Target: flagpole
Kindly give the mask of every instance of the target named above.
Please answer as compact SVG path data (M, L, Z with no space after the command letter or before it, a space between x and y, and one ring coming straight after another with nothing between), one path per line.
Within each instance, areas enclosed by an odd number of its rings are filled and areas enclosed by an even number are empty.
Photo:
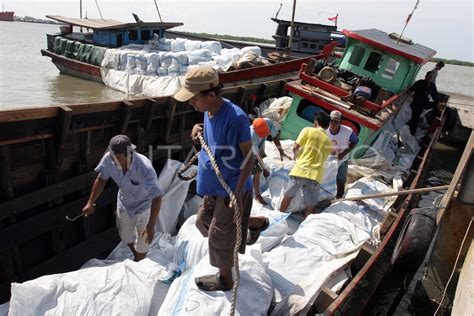
M417 0L415 5L412 11L408 16L406 20L405 26L404 27L396 43L397 44L398 44L403 35L404 32L412 16L417 8L418 5L420 0Z
M292 44L294 31L294 24L295 14L296 4L296 0L293 0L292 21L291 19L291 28L289 40L288 46L286 52L289 58L291 55Z

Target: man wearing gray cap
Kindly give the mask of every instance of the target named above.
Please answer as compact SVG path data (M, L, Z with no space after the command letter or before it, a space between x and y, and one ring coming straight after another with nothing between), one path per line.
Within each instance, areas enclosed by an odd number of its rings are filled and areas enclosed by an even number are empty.
M135 261L139 261L145 257L148 250L148 246L153 240L157 218L160 211L162 192L158 184L157 176L152 164L148 158L136 152L129 138L125 135L116 135L109 141L109 150L103 157L95 170L98 174L92 188L90 196L82 212L86 217L94 212L94 203L103 191L108 179L112 178L119 188L117 196L117 227L121 240L128 245L134 256Z
M221 97L218 73L210 66L200 66L189 69L185 77L184 87L173 96L177 101L184 102L188 101L195 110L204 114L204 125L194 125L192 132L192 139L197 141L197 135L202 132L206 143L213 153L225 181L236 197L242 216L241 227L237 227L234 218L234 208L230 201L229 196L220 183L212 166L209 157L205 151L201 149L198 162L197 181L197 192L204 197L203 202L198 211L196 225L204 237L208 237L210 263L219 269L218 274L199 277L195 279L196 284L201 290L211 291L230 290L234 282L232 277L233 257L233 251L236 239L236 229L241 229L242 235L240 253L245 253L247 227L257 233L266 228L266 218L260 217L249 219L253 198L252 182L250 176L253 164L252 145L249 120L245 112L239 107L228 100Z
M338 156L339 164L336 181L337 187L337 198L341 198L344 194L348 170L348 161L349 157L348 153L358 144L359 138L350 127L341 124L342 115L341 112L335 110L330 113L330 121L329 126L326 130L326 132L333 145L333 150L331 154Z

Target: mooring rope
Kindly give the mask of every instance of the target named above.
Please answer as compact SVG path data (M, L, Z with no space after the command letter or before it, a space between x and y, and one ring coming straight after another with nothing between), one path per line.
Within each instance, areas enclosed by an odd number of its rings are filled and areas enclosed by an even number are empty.
M230 314L231 316L235 316L235 310L237 298L237 292L240 281L240 273L239 268L238 255L241 244L242 235L241 224L242 219L239 205L235 196L231 189L225 181L222 175L212 152L205 142L203 135L200 133L197 135L203 149L205 150L209 157L213 168L220 183L229 196L234 209L234 219L236 226L236 240L233 253L233 262L236 275L236 279L234 282L232 289L232 298ZM186 180L190 180L195 177L195 173L188 177L182 175L192 164L198 157L199 153L196 153L184 167L177 171L177 174L180 179Z

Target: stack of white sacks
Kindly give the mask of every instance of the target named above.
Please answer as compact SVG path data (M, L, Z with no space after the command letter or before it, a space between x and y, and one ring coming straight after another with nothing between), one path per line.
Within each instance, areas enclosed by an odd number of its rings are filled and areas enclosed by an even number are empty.
M159 40L155 50L149 45L130 45L122 47L119 49L108 49L101 66L106 68L124 71L130 74L146 75L151 76L178 76L183 75L187 72L188 68L198 65L209 65L220 72L227 71L232 64L243 56L246 52L253 52L259 56L261 55L261 49L256 46L251 46L240 49L234 48L230 49L222 48L221 43L216 41L197 41L178 38L173 40L163 39Z
M235 48L229 49L222 48L221 43L216 41L197 41L178 38L171 40L162 38L152 45L142 45L132 44L116 49L107 49L101 64L101 73L102 79L107 86L129 94L147 96L162 96L171 95L181 87L181 80L189 68L201 65L208 65L220 72L226 71L245 54L251 52L260 57L261 49L256 46L251 46L240 49Z

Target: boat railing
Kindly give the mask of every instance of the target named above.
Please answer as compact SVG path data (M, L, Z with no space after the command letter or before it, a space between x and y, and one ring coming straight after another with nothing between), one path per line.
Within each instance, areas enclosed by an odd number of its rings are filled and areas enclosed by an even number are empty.
M299 77L304 83L310 84L317 88L321 89L330 93L337 97L342 97L347 96L350 92L342 88L320 79L308 69L308 63L303 63L300 70ZM370 114L375 115L382 110L392 105L394 101L398 99L401 94L397 94L383 102L381 105L368 100L364 100L361 104L362 108L370 112Z

